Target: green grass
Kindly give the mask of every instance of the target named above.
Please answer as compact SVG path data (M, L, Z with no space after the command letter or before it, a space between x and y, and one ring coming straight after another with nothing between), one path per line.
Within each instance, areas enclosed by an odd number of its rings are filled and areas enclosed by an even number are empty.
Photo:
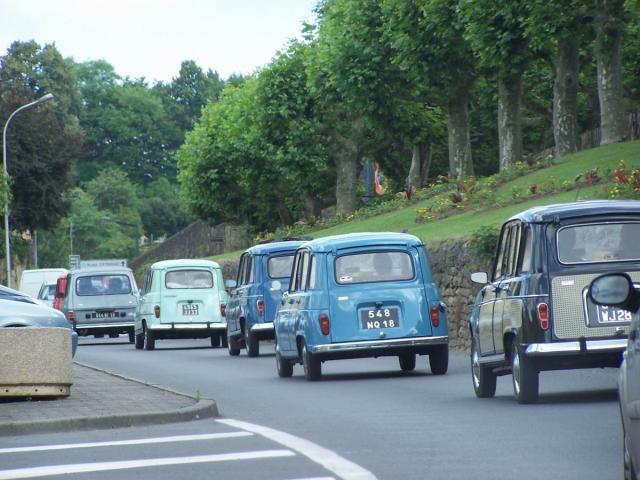
M481 226L499 226L511 216L530 207L581 200L606 198L604 182L591 187L562 192L515 203L512 197L512 190L526 191L532 183L541 186L553 181L558 186L565 180L574 183L576 176L597 167L600 177L604 177L607 171L613 171L619 164L620 160L625 160L627 167L640 167L640 140L596 148L563 157L550 167L535 171L501 185L496 189L496 200L499 205L507 205L469 211L426 223L416 223L416 210L432 205L433 200L426 200L395 211L364 219L351 221L329 228L312 231L308 234L315 238L331 235L368 231L400 231L404 229L428 242L469 236ZM212 260L220 260L238 258L242 251L234 251L211 257Z

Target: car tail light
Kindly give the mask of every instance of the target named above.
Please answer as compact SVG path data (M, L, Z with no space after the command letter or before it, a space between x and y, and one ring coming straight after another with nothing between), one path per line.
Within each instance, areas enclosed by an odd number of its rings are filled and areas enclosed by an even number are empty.
M320 314L319 319L320 328L323 335L327 336L330 332L330 322L329 318L327 314L323 313L324 314Z
M75 311L71 310L68 310L67 313L67 319L70 323L75 325L76 321L76 316Z
M161 306L158 305L154 306L154 313L155 317L159 319L160 317L160 307Z
M263 300L257 300L257 307L258 315L260 316L264 316L265 307L264 302Z
M549 316L548 305L545 303L540 303L537 307L538 318L540 326L543 330L547 330L549 327Z
M440 318L440 314L439 316L440 311L440 307L438 306L435 306L431 307L430 312L431 322L434 327L438 327L439 326Z
M220 313L222 317L225 317L226 315L226 306L225 304L221 304L220 307Z

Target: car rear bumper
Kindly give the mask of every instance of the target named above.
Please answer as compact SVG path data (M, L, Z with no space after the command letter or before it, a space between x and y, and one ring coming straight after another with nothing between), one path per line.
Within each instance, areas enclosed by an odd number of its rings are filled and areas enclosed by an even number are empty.
M534 357L548 357L567 356L584 354L619 353L623 352L627 346L628 338L617 338L615 339L585 340L583 341L559 342L547 343L536 343L527 345L525 352L527 356Z
M448 336L433 336L431 337L416 337L395 339L379 340L370 340L319 345L310 347L311 352L315 354L325 354L329 355L333 354L352 353L360 352L361 353L371 352L373 354L384 354L385 351L389 351L405 349L414 349L418 350L423 347L429 347L437 345L448 345Z
M124 328L134 328L134 322L132 321L130 322L113 322L82 324L84 323L76 323L75 326L76 331L83 330L92 330L90 331L98 330L102 330Z
M257 323L251 326L250 331L253 332L273 332L274 330L274 323L272 322L266 322L264 323Z
M152 324L148 325L148 329L153 331L186 330L203 330L221 332L226 332L227 324L226 322L197 322L192 323L174 323Z

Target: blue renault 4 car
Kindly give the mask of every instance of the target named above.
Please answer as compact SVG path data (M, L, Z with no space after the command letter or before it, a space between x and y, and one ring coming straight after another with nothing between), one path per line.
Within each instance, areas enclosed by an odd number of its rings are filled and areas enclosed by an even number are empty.
M283 292L288 289L294 253L303 241L278 241L254 246L246 250L241 257L236 282L231 281L230 286L233 290L226 308L228 348L229 355L238 356L243 346L249 357L259 356L259 340L274 340L274 331L273 320Z
M305 243L296 251L291 276L289 290L283 294L275 320L277 370L280 377L292 376L294 363L302 363L307 380L318 380L321 376L321 363L328 360L385 356L397 356L401 370L409 371L415 368L417 355L428 355L432 373L438 375L445 374L448 368L448 336L445 306L432 279L427 254L421 240L413 235L390 233L359 233L322 238Z

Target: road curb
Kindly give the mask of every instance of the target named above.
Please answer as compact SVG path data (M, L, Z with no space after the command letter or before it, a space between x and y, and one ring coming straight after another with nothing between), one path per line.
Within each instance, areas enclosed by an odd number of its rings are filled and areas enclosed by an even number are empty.
M128 377L78 362L73 362L81 366L143 385L149 388L153 388L188 398L195 401L194 405L166 411L157 411L112 415L72 417L30 421L21 421L4 424L0 424L0 436L21 435L25 434L90 429L123 428L127 427L190 421L220 416L215 400L209 399L198 399L190 395L157 385L144 382L134 378Z

